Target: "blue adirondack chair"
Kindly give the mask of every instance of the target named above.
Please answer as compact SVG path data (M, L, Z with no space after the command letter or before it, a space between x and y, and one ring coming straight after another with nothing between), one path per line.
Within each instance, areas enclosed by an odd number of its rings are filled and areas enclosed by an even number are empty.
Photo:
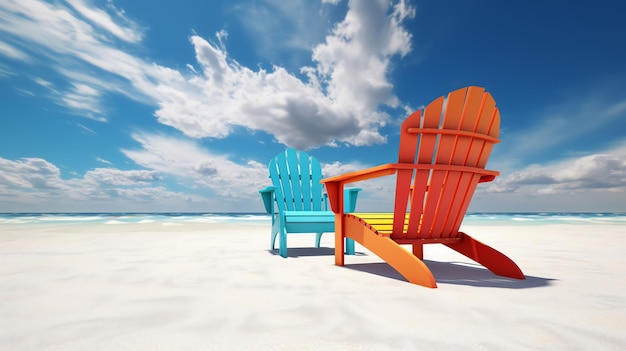
M327 195L322 193L322 186L320 182L322 178L321 166L317 160L305 152L289 148L270 161L268 168L273 185L259 190L263 200L266 212L272 215L271 244L271 250L274 250L276 237L279 236L279 255L287 258L287 233L316 233L316 247L320 247L321 235L326 232L334 232L334 213L328 210ZM345 189L345 212L351 212L355 210L359 188ZM346 239L346 254L354 254L354 240Z

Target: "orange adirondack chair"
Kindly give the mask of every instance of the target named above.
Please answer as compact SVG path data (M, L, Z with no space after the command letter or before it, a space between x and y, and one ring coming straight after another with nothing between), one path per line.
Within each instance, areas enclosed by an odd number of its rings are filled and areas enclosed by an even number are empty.
M479 87L466 87L450 93L446 99L442 96L432 102L424 109L411 114L403 123L401 128L398 163L388 164L324 179L332 210L335 214L335 264L344 266L344 237L353 239L380 257L412 283L436 289L437 285L431 272L423 261L423 244L441 243L481 264L497 275L520 279L525 279L521 270L511 259L494 249L459 231L460 226L478 183L491 181L500 173L484 169L494 143L498 142L500 119L499 111L492 96ZM396 174L396 193L393 213L344 213L343 202L343 189L345 184ZM412 245L412 253L403 248L404 243Z

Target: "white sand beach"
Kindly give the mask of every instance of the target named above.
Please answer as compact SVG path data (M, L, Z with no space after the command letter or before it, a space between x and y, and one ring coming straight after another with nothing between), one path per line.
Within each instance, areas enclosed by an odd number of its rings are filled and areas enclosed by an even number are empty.
M626 350L626 227L615 225L464 226L465 231L511 257L527 275L525 282L498 277L443 246L433 245L425 247L425 258L440 286L436 290L410 284L374 255L357 244L358 256L346 256L346 267L335 267L332 253L333 234L325 234L322 249L313 249L314 235L289 235L289 259L269 251L269 223L187 223L169 226L162 223L103 224L0 224L0 350L403 350Z

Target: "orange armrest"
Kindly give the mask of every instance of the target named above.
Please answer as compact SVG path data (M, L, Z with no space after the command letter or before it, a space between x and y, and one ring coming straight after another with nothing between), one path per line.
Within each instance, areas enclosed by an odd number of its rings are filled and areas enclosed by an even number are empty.
M323 179L322 179L321 183L331 183L329 182L346 184L394 174L398 170L406 169L427 170L441 170L467 172L473 172L481 175L480 182L486 182L494 180L499 174L499 172L475 167L448 165L426 164L415 164L396 163L392 164L386 164L340 175Z
M384 176L391 175L395 173L397 169L395 166L397 164L385 164L383 165L377 166L358 171L351 172L336 176L327 178L321 180L322 183L337 182L343 183L343 184L356 182L379 177Z

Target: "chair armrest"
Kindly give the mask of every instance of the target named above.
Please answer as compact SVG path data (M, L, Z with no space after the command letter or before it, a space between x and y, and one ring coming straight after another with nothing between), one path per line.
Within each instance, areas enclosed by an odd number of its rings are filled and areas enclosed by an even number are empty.
M321 181L325 186L330 200L331 210L336 213L339 213L339 209L337 205L341 200L339 199L340 193L344 193L344 212L349 209L354 210L359 189L354 192L350 192L351 189L343 189L345 184L361 181L373 178L395 174L396 170L393 166L395 164L386 164L384 165L378 166L358 171L346 173L342 175L326 178Z
M258 191L262 197L264 204L265 209L268 214L273 214L273 201L274 195L276 188L275 186L268 186Z
M362 189L360 188L350 188L344 190L344 211L347 213L353 212L355 211L358 194ZM328 207L329 201L327 193L323 193L323 198L324 210L328 212Z
M399 164L386 164L374 167L373 167L358 171L350 172L340 175L323 179L320 181L325 184L332 183L340 183L344 184L356 182L365 180L394 174L398 168L397 165Z
M494 181L496 176L497 175L492 175L488 174L490 175L482 175L479 180L479 183L488 182Z

